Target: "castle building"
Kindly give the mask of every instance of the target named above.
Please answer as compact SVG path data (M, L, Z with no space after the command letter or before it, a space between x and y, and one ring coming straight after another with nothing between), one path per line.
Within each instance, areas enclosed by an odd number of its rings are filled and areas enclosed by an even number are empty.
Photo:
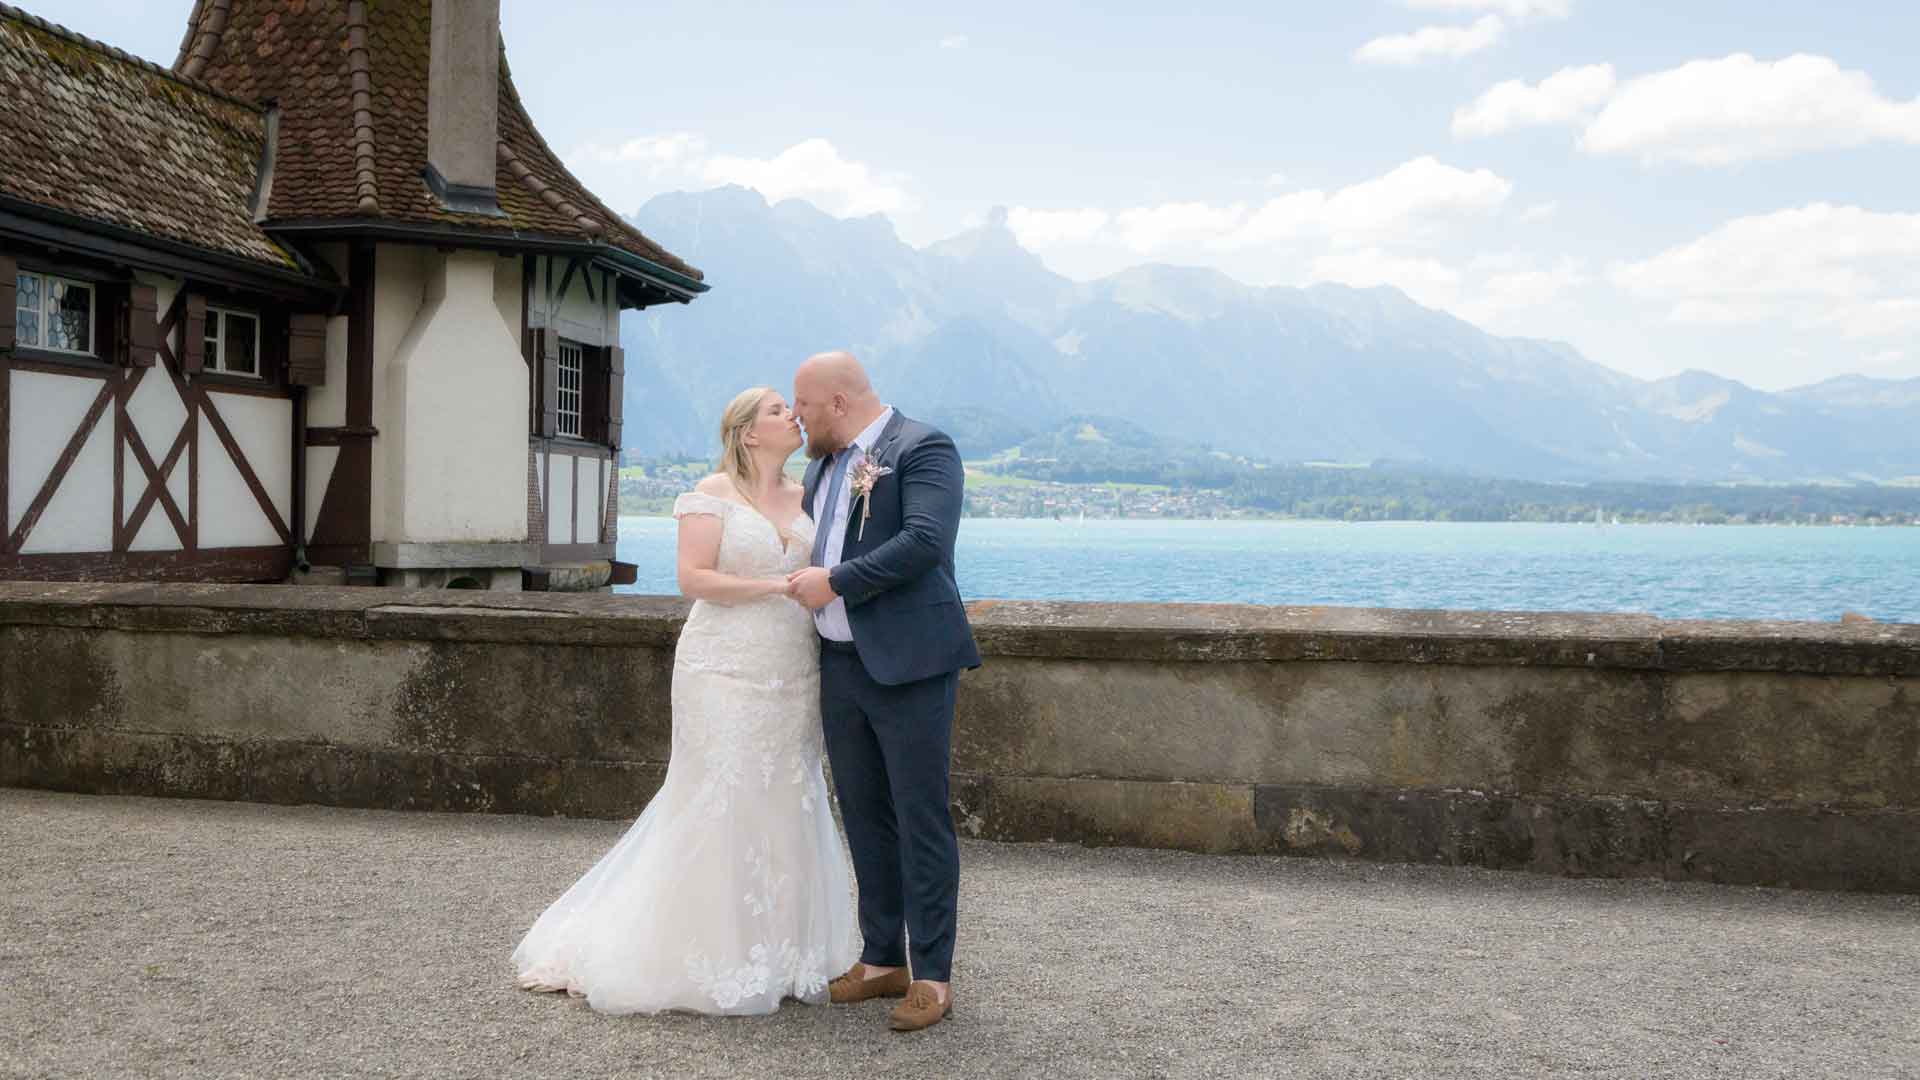
M690 301L707 289L701 273L648 239L586 191L537 133L513 86L500 37L498 0L196 0L173 68L164 69L0 3L0 579L267 582L300 580L502 589L603 586L627 568L614 561L624 366L618 331L621 311Z

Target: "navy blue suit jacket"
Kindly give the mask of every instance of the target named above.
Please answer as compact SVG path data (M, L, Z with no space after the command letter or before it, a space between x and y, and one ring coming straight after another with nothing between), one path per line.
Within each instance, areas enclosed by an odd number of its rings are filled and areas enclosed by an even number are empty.
M954 442L944 433L895 411L867 457L892 472L877 481L871 495L871 511L862 534L860 504L851 498L841 562L829 571L833 590L845 600L855 646L870 675L882 685L899 685L981 665L981 661L959 593L954 570L954 549L963 503L964 470ZM810 516L828 458L811 462L805 476L804 509Z

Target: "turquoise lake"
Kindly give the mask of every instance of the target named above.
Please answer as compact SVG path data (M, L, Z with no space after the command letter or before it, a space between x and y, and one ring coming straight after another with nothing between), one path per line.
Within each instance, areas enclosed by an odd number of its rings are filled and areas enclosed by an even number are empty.
M968 518L962 523L957 554L959 584L967 601L990 598L1310 604L1410 608L1640 612L1677 618L1833 620L1850 610L1884 621L1920 623L1920 527L1802 527L1491 523L1100 520L1070 521ZM638 581L620 592L674 594L675 523L668 517L621 518L619 557L639 566Z

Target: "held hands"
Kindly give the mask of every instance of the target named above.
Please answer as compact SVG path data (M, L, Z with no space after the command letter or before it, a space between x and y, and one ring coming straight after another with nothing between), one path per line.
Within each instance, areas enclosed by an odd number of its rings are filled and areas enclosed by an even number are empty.
M809 609L817 610L826 606L837 597L830 583L829 570L821 567L806 567L788 574L785 594Z

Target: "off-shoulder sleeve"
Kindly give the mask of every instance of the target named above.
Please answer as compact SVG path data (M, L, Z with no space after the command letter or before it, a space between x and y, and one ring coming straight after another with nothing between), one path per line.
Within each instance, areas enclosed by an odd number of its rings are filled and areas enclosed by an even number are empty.
M730 500L691 490L678 496L674 504L672 514L677 519L689 514L703 514L724 518L730 505Z

